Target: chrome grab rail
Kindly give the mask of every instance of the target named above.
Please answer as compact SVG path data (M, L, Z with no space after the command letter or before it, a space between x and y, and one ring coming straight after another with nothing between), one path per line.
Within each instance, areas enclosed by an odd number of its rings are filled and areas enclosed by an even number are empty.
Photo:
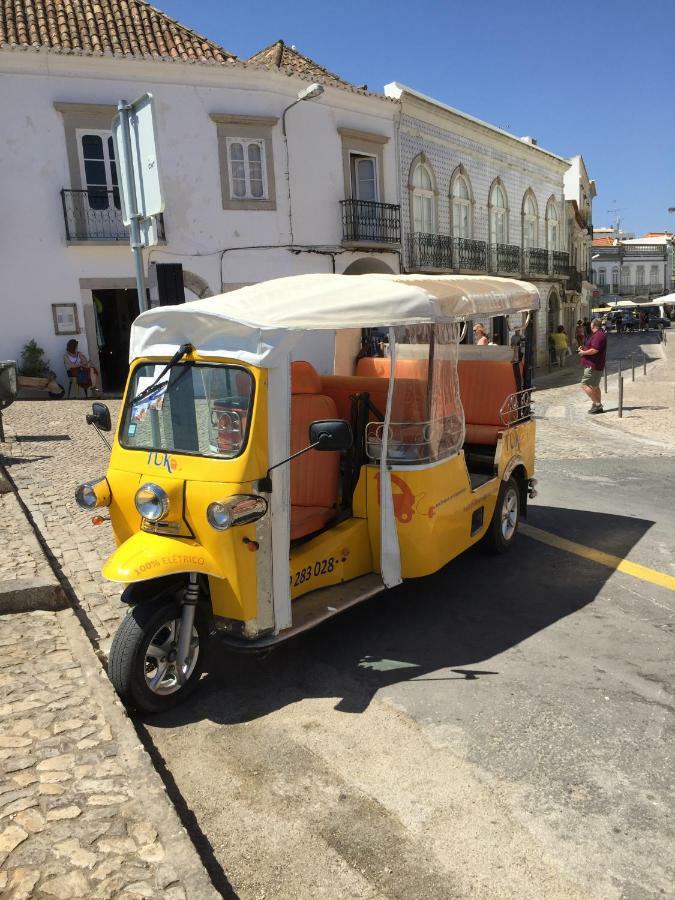
M532 414L532 394L535 388L528 388L508 395L500 408L499 413L500 419L503 425L508 428L531 418Z
M388 463L418 463L431 461L450 455L462 446L464 435L464 422L460 415L453 414L445 417L423 422L390 422L388 436ZM366 454L371 461L379 461L380 457L384 426L382 422L369 422L366 428ZM437 447L436 452L431 449L434 443Z

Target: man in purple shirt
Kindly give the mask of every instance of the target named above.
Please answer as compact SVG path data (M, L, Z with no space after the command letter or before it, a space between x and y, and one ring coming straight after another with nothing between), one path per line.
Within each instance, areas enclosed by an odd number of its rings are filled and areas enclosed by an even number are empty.
M596 318L591 321L591 334L584 344L578 351L584 371L581 382L582 389L592 401L592 405L589 411L590 415L604 412L601 400L600 383L605 366L607 337L601 326L601 321Z

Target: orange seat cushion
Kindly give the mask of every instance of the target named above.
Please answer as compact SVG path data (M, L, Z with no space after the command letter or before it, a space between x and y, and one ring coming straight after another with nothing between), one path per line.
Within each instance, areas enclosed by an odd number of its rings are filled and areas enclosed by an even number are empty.
M321 529L335 515L338 496L339 464L339 452L334 452L310 450L290 463L291 540ZM314 421L338 418L335 402L329 397L321 393L321 379L309 362L297 361L291 364L291 454L309 445L309 426Z
M291 505L291 526L290 537L292 541L322 529L336 516L336 509L332 508L297 506Z
M373 404L384 414L386 404L388 385L388 379L377 377L339 376L321 376L322 393L332 398L335 403L339 418L351 421L351 397L358 394L367 392Z

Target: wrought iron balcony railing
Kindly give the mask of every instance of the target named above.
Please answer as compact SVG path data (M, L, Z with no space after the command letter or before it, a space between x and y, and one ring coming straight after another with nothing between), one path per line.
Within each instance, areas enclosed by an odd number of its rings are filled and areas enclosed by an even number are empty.
M567 280L566 290L570 291L581 292L583 274L578 270L570 267L568 282Z
M460 270L479 271L485 271L487 268L487 247L486 243L482 241L463 238L452 238L452 268Z
M82 190L61 189L61 194L67 241L129 241L129 231L122 221L121 203L118 189L110 190L103 188L91 188ZM158 230L160 239L165 239L163 216L158 215Z
M533 248L526 248L523 252L524 264L523 268L524 274L538 274L549 275L549 255L547 250L542 248Z
M449 236L443 235L416 232L410 235L408 246L408 265L411 270L430 269L452 269L452 240Z
M343 241L350 242L359 242L383 244L399 244L401 239L400 216L400 206L396 204L390 204L352 199L341 201L342 215Z
M569 252L560 251L551 251L551 267L550 272L554 275L568 275L570 270Z
M521 262L521 249L518 245L498 244L493 244L490 248L489 268L493 272L507 272L512 273L521 272L522 267Z

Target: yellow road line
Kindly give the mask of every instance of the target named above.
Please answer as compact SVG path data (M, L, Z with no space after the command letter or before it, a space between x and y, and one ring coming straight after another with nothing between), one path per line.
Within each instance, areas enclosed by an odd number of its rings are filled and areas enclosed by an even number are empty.
M657 585L675 591L675 577L613 555L586 546L524 523L520 523L519 531L528 537L548 545L579 556L611 569Z

